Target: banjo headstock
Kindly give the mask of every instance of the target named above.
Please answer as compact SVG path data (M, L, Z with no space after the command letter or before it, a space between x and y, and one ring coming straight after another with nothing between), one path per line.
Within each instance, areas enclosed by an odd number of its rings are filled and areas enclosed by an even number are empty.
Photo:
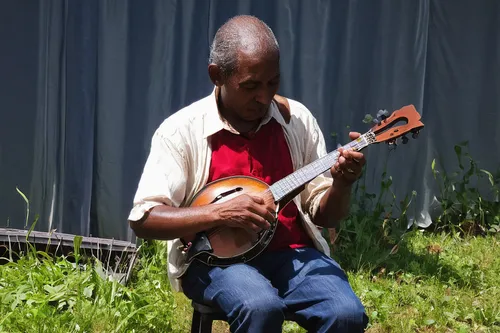
M395 111L388 117L381 115L382 120L372 127L370 131L374 136L374 143L378 143L385 142L389 144L395 144L397 139L402 137L403 143L408 141L406 134L411 133L413 138L417 137L419 132L425 125L420 121L421 117L413 105L407 105ZM398 123L403 122L403 125Z

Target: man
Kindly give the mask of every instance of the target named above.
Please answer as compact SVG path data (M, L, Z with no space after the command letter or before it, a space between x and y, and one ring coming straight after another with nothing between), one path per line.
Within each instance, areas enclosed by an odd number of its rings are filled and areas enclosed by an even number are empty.
M151 150L140 181L129 220L137 236L142 238L168 240L169 261L168 274L174 288L197 302L218 306L227 314L232 332L281 332L285 311L294 313L297 323L312 332L362 332L368 323L364 308L352 290L341 267L328 256L328 246L316 227L336 227L348 212L351 186L359 177L365 160L361 152L341 151L341 157L328 173L317 177L279 213L276 233L267 249L256 258L245 264L235 264L225 268L208 266L196 261L186 268L179 238L222 225L258 231L269 226L275 215L262 199L244 194L225 202L198 207L184 207L207 182L233 175L247 175L272 183L326 154L324 138L314 117L302 104L289 99L290 120L280 111L274 99L280 83L279 48L273 32L265 23L252 16L237 16L228 21L216 33L211 49L208 73L215 86L213 94L175 113L164 121L153 136ZM350 133L351 140L357 138L360 133Z

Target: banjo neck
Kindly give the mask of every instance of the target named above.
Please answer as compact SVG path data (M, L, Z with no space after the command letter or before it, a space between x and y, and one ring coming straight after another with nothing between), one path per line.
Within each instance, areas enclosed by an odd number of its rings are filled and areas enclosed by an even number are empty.
M337 161L339 157L339 153L338 150L334 150L326 155L299 169L278 181L269 187L269 190L273 195L275 203L281 203L281 206L290 200L304 188L304 186L318 176L330 169ZM375 134L370 130L358 138L341 147L345 150L354 150L359 151L371 144L376 142Z

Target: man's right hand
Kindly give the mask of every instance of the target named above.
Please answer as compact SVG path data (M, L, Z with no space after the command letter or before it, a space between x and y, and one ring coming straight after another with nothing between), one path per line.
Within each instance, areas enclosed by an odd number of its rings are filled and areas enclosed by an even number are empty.
M255 195L243 194L227 201L213 204L194 207L177 208L166 205L159 205L154 207L146 216L145 220L137 221L131 221L130 225L138 237L146 239L157 239L166 240L185 237L212 228L223 225L234 227L243 228L251 233L257 233L263 229L268 229L271 222L276 220L274 201L272 194L264 192L265 197Z
M243 194L219 204L214 205L217 219L221 223L230 227L243 228L250 232L258 233L263 229L268 229L270 226L270 222L276 221L276 216L275 207L262 197L254 195Z

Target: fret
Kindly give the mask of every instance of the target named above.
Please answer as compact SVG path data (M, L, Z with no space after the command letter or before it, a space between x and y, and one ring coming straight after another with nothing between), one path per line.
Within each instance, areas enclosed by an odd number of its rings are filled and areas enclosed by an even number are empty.
M339 156L338 150L335 150L296 171L273 184L270 189L276 201L278 202L288 194L299 188L314 179L314 178L330 169L336 162ZM369 131L359 137L359 138L348 143L342 147L344 150L353 149L358 151L377 141L374 132Z

